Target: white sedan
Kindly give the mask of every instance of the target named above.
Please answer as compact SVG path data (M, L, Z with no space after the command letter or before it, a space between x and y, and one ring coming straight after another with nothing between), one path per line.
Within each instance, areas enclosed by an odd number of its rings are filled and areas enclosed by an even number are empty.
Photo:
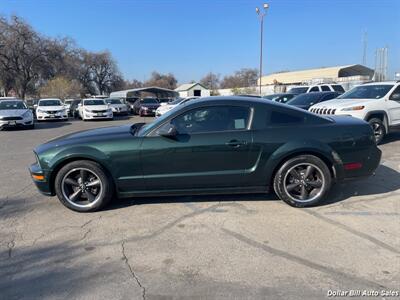
M36 117L38 121L51 120L67 120L68 118L67 110L63 103L60 99L53 98L50 98L46 99L40 99L37 105L35 105L36 111Z
M111 108L114 115L128 115L128 106L121 101L120 99L116 98L108 98L104 100L109 106Z
M82 119L82 120L107 119L113 119L113 114L112 110L106 102L102 99L99 99L92 98L88 99L83 99L81 103L82 104L77 105L79 106L79 115Z
M179 98L175 100L164 104L163 102L159 108L158 107L155 113L156 117L159 117L169 111L176 107L176 106L184 104L188 102L189 101L199 98L200 97L189 97L185 98Z

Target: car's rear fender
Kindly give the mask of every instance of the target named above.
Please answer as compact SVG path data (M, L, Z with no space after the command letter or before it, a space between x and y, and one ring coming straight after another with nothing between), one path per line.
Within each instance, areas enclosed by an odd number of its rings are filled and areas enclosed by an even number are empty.
M264 168L263 174L266 174L266 178L271 178L272 181L275 174L283 163L289 159L296 156L301 155L307 154L316 156L322 160L326 163L331 172L332 177L336 180L340 180L343 176L343 172L342 163L339 156L331 147L316 140L305 140L301 141L292 141L284 144L275 151L269 158Z

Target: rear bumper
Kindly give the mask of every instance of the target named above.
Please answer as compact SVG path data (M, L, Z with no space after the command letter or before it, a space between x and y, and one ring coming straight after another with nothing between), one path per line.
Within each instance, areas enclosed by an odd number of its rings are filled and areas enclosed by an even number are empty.
M55 194L51 187L50 180L50 173L46 171L41 169L38 163L33 163L29 168L30 173L33 181L40 193L47 196L54 196ZM39 180L34 178L35 175L43 176L43 180Z
M373 175L380 164L382 152L378 147L375 146L366 153L360 153L357 158L351 161L347 161L340 165L340 178L337 179L346 181L351 180L356 180L368 177ZM353 163L361 163L362 167L355 169L346 169L346 165Z

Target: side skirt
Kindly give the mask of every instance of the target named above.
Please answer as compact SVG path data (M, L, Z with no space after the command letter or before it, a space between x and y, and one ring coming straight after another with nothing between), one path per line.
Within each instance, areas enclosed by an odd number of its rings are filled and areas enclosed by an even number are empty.
M264 193L269 193L270 188L266 186L258 186L254 187L240 187L224 188L202 189L195 189L173 190L164 190L142 191L122 192L118 192L118 198L125 198L143 196L149 197L168 196L198 195L204 195L227 194L241 194Z

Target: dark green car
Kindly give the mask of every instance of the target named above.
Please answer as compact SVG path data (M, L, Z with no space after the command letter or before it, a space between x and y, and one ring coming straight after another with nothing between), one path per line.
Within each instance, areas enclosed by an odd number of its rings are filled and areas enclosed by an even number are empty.
M29 168L37 188L46 195L56 195L65 206L76 211L94 211L103 207L114 197L121 198L139 196L232 193L263 193L273 189L280 198L291 205L299 207L314 205L324 198L334 182L371 175L379 164L381 153L377 147L371 127L365 121L345 116L321 117L300 109L277 103L242 97L210 97L182 105L170 111L152 123L146 125L142 123L116 127L102 128L75 133L51 141L36 148L37 162Z

